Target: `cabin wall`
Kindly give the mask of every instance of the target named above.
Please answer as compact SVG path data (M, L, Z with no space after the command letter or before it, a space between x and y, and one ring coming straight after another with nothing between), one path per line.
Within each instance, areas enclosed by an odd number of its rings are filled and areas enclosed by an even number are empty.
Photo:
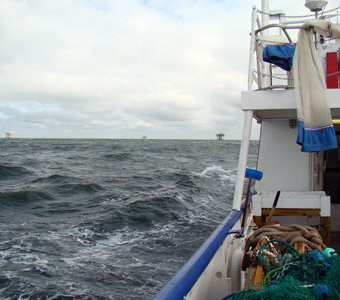
M298 131L297 127L294 129L290 128L288 119L282 120L263 120L262 123L260 147L258 166L258 170L263 171L263 177L261 181L256 182L256 191L275 191L279 190L294 191L304 191L311 190L310 171L311 158L310 154L301 152L301 146L297 145L296 142Z

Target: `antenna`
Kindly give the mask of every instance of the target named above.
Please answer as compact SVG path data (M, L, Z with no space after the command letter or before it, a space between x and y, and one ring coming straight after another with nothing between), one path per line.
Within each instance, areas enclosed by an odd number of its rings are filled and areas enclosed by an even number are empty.
M310 0L306 0L305 6L311 10L313 12L315 12L315 17L318 18L318 12L324 9L325 7L328 3L328 1L320 1Z

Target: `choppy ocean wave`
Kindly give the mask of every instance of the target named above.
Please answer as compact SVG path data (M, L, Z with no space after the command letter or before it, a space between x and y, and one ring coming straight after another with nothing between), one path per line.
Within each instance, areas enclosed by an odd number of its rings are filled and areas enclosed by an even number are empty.
M0 299L150 299L205 240L230 211L236 177L237 161L240 145L239 141L97 140L0 139L0 170ZM257 145L253 142L248 166L255 167Z

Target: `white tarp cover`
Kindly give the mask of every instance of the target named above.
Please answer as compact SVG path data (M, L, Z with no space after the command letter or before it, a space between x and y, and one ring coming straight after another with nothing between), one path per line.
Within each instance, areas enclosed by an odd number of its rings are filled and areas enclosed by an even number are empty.
M313 152L337 148L337 141L327 97L327 91L324 74L319 57L315 48L313 37L313 31L309 26L317 26L325 32L329 23L328 21L315 20L311 21L299 31L297 43L293 61L294 82L295 90L295 97L297 102L298 132L297 143L302 146L301 151L306 152Z

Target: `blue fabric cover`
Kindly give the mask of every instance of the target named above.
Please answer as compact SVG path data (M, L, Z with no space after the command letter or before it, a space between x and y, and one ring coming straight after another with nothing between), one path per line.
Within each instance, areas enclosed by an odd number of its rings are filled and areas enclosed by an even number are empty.
M326 150L333 149L338 147L336 135L333 124L332 124L318 128L312 128L304 127L303 119L298 119L298 132L297 143L302 146L301 151L304 152L314 152Z
M295 52L295 45L269 45L264 48L263 53L263 61L274 64L287 71L290 71L292 67L294 54Z

